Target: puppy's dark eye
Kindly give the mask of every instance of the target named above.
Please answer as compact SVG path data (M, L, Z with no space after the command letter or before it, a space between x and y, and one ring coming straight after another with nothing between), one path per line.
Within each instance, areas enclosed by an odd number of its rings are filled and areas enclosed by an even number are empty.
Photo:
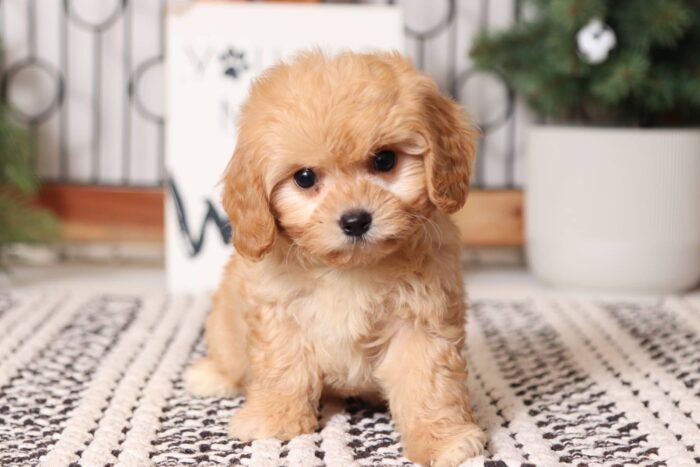
M393 151L389 150L382 150L374 155L373 160L373 167L376 171L383 172L388 172L392 170L395 166L396 162L396 155Z
M302 188L307 189L312 187L316 182L316 176L312 169L307 168L303 168L294 174L294 179L297 185Z

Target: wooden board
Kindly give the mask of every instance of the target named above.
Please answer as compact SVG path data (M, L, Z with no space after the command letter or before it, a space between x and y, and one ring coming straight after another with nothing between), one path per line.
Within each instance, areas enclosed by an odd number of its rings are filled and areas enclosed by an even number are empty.
M117 187L62 185L44 185L39 197L39 203L53 210L63 222L65 239L71 241L92 241L163 242L164 222L164 193L162 189L138 189ZM521 190L476 190L471 192L466 207L452 216L460 229L463 243L469 246L523 246L523 198Z
M462 241L465 245L479 247L490 246L520 246L524 245L523 198L522 190L475 190L470 193L465 207L454 215L453 219L460 229Z
M62 222L64 238L70 241L106 241L163 242L164 224L164 195L161 188L143 189L123 187L88 186L64 184L48 184L42 187L38 197L38 203L54 211Z

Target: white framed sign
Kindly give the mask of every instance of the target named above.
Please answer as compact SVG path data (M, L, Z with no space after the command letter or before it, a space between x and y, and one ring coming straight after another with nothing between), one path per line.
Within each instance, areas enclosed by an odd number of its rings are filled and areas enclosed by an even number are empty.
M345 50L404 50L403 22L398 7L378 5L335 5L196 2L183 10L169 12L167 25L166 84L166 168L168 172L168 195L166 203L166 268L168 288L174 292L196 292L213 290L217 286L223 267L233 250L228 239L230 232L226 216L220 205L220 178L235 146L237 117L240 105L246 96L251 82L262 70L302 50L317 47L329 53Z

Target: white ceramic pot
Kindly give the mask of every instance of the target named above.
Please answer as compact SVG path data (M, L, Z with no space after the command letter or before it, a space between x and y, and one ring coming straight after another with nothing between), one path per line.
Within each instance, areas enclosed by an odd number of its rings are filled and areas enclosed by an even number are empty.
M534 126L529 135L528 168L526 198L526 238L529 263L535 275L552 284L578 287L614 289L621 291L669 292L688 290L700 281L700 129L634 129L546 126Z

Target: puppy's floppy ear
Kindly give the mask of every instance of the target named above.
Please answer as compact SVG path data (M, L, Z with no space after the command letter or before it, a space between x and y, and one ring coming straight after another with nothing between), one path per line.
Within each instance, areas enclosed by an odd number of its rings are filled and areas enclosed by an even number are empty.
M262 173L262 161L255 157L252 148L246 147L239 138L239 143L224 173L222 200L223 206L228 215L232 225L233 233L233 243L237 252L247 259L258 261L270 250L274 243L276 235L276 226L274 218L271 212L268 197L265 191Z
M423 105L429 136L429 150L426 156L427 182L430 201L441 211L447 213L453 213L460 209L466 201L473 164L476 153L478 131L470 124L460 106L451 99L441 95L439 91L435 85L430 85L425 94Z

